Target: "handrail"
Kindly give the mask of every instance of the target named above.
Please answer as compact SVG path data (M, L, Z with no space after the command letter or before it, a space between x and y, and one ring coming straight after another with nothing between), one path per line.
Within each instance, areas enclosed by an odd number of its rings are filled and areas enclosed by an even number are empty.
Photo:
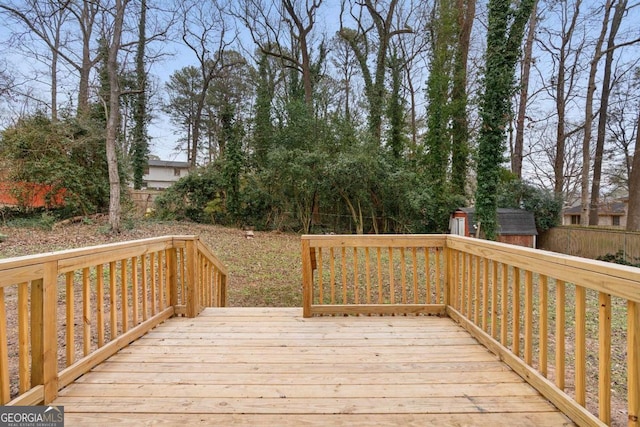
M320 236L304 235L302 240L303 296L303 315L307 317L318 314L444 314L447 297L445 260L443 254L445 236L431 235L326 235Z
M611 423L612 354L627 352L626 365L616 369L626 369L627 397L629 425L638 426L640 407L640 269L533 249L455 236L447 236L451 301L446 312L472 333L475 337L498 355L553 403L580 425L606 425ZM597 353L588 354L587 340L597 344ZM586 362L598 359L597 368L590 368ZM587 408L587 396L598 405ZM626 329L622 321L626 313ZM617 320L615 332L612 319Z
M331 236L302 236L303 312L304 317L326 314L381 314L423 312L437 312L439 307L503 360L579 425L605 425L611 423L612 374L622 376L627 386L628 426L639 426L640 402L640 269L499 243L452 235L368 236ZM425 265L440 270L435 275L435 287L441 286L441 299L419 301L420 311L413 304L411 281L426 281L419 273ZM387 299L380 304L367 304L372 283L380 286L378 293ZM626 363L612 371L612 356L621 357L626 352ZM416 248L430 248L424 254L444 255L420 260ZM597 368L591 368L586 361L598 359ZM597 341L597 353L588 353L593 343ZM426 283L434 284L432 273L428 273ZM597 405L587 405L587 397ZM411 252L409 261L404 256Z
M165 236L0 260L0 404L18 405L47 403L55 399L59 390L163 321L174 315L196 316L206 306L225 306L227 267L195 236ZM64 335L64 343L58 347L58 334Z

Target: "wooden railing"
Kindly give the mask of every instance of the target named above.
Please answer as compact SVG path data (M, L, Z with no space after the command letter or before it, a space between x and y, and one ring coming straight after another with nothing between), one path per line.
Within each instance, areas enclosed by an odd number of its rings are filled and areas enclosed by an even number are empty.
M205 306L224 306L226 301L226 268L196 236L168 236L44 254L0 260L0 404L18 405L45 404L55 399L59 390L163 321L174 315L196 316Z
M626 406L629 426L639 426L640 404L640 269L497 243L456 236L302 236L303 285L303 315L308 316L326 314L439 313L442 305L447 313L579 425L606 425L612 422L612 400Z
M415 313L444 314L447 297L443 249L445 241L445 236L384 236L324 235L324 236L302 236L303 279L303 309L305 317L317 314L400 314Z

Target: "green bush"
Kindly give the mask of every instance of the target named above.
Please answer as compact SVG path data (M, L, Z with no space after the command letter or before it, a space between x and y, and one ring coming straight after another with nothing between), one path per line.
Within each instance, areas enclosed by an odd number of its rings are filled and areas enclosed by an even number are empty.
M208 204L216 199L223 200L222 184L222 178L220 173L214 165L209 166L194 171L182 178L171 187L166 190L156 201L156 216L163 220L189 220L202 223L211 223L214 218L211 211L211 207L207 210ZM216 215L226 215L226 209L221 205L217 210Z
M640 267L640 263L633 263L627 260L623 250L619 249L615 254L608 253L604 255L598 256L596 259L598 260L624 265L636 267ZM639 261L636 258L635 261Z

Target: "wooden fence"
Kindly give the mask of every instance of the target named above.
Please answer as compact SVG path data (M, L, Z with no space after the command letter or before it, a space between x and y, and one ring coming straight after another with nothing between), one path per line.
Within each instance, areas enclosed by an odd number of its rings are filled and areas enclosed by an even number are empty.
M567 226L559 226L546 231L538 237L538 247L542 249L586 258L595 259L601 256L621 252L624 259L632 263L640 263L640 232L631 232L620 230L589 227Z
M129 194L138 214L142 216L146 215L150 209L154 209L154 204L156 199L162 194L163 194L163 190L153 190L149 189L141 190L136 190L130 189Z
M612 401L627 403L628 426L639 426L640 402L640 269L476 239L448 235L444 236L303 236L302 245L304 304L304 316L318 314L441 313L441 308L526 380L579 425L602 425L611 423ZM369 305L369 292L377 287L372 297L379 304ZM420 261L417 255L423 253L425 257Z
M58 252L0 260L0 404L27 405L52 402L59 390L163 321L174 315L196 316L205 306L225 306L227 269L196 236L168 236Z

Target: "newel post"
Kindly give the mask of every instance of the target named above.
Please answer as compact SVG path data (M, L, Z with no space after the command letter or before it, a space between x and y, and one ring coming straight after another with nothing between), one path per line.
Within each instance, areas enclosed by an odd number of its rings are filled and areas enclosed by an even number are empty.
M444 251L444 261L445 265L444 272L444 302L445 306L449 306L450 304L452 292L451 289L451 279L453 276L452 270L453 266L453 263L451 259L451 251L448 246L449 242L448 236L445 236Z
M303 317L307 318L311 316L311 308L313 297L313 275L309 241L303 235L302 240L302 261L303 295Z
M178 304L178 272L177 251L175 247L173 247L166 251L167 275L168 287L169 291L169 295L167 295L167 300L171 306L175 308Z
M186 256L186 291L187 295L186 302L186 316L192 318L198 316L200 301L199 303L198 280L198 274L197 259L198 255L197 250L197 239L191 239L186 241L186 250L185 248Z
M31 296L31 344L32 356L31 379L32 386L43 385L43 403L47 404L57 398L58 388L57 343L58 345L57 328L57 261L52 261L43 265L44 269L42 279L32 281Z

